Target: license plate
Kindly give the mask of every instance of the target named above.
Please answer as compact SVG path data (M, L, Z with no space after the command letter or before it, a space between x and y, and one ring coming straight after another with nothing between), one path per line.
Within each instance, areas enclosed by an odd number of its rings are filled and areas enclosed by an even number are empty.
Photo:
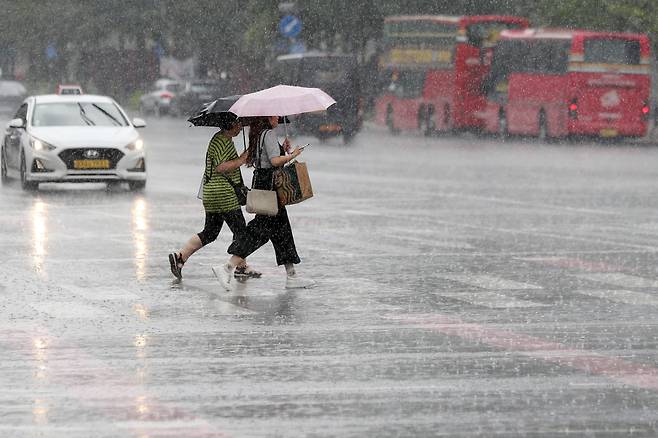
M74 169L109 169L109 160L102 159L100 160L74 160Z
M341 131L341 126L336 124L328 124L326 125L322 125L319 127L319 131L322 132L337 132Z
M618 135L618 131L615 129L602 129L600 132L600 136L606 138L615 137Z

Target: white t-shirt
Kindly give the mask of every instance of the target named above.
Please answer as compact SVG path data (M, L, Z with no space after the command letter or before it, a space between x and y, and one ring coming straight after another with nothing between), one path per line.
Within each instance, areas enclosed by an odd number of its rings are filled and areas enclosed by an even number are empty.
M264 136L262 133L263 138L262 149L262 155L256 157L257 168L269 168L273 167L271 163L272 158L280 156L280 146L276 134L273 130L266 130ZM261 162L258 162L259 157Z

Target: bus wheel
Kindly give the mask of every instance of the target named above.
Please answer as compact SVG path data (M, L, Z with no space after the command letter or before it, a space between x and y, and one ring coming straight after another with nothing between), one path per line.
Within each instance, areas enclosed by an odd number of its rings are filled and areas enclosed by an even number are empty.
M450 105L445 105L443 109L443 133L449 134L452 133L452 127Z
M430 106L424 112L423 117L424 121L423 122L423 126L422 131L425 136L431 136L435 133L436 129L434 121L434 114L435 112L434 107Z
M392 135L396 135L400 133L399 129L394 126L393 108L389 106L387 110L386 117L386 126L388 127L389 131Z
M543 142L548 140L549 136L548 133L548 129L546 117L545 113L542 109L539 114L539 127L538 136L539 140Z
M499 112L498 125L498 136L501 138L507 138L509 135L508 127L508 123L506 115L504 111Z

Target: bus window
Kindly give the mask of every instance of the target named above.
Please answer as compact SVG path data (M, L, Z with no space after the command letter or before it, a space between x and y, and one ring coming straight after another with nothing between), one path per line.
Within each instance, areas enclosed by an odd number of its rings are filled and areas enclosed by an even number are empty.
M508 77L509 73L528 71L529 66L528 63L530 47L527 41L503 41L494 49L490 73L483 82L482 88L483 93L488 94L495 94L497 90L501 91L499 85L506 82Z
M552 40L546 40L536 42L530 46L530 55L528 59L531 64L527 70L528 72L551 74L562 74L566 73L568 65L568 56L570 48L570 41Z
M421 71L404 71L400 72L394 72L391 76L391 80L388 86L388 91L400 98L416 98L421 97L423 92L426 73Z
M586 63L617 64L636 65L640 64L640 42L636 40L630 40L606 38L590 38L585 41L585 52L584 57Z
M483 82L482 91L486 94L493 95L506 92L506 84L510 73L532 73L555 74L566 74L568 66L568 58L571 42L563 40L549 40L535 41L519 40L517 41L502 41L494 50L491 69L489 74Z
M489 47L491 47L498 41L499 35L502 30L513 29L518 29L522 27L519 23L493 22L483 22L474 24L468 26L466 31L468 42L473 45L479 47L483 45Z

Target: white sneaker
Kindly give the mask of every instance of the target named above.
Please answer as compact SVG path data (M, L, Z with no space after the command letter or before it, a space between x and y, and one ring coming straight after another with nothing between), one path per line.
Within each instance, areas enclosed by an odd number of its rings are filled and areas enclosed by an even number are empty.
M233 274L234 268L229 266L228 264L224 264L218 267L212 267L212 271L219 281L222 286L228 291L231 290L231 279L233 278Z
M296 276L287 276L286 289L306 288L310 288L315 286L316 282L310 279L300 277Z

